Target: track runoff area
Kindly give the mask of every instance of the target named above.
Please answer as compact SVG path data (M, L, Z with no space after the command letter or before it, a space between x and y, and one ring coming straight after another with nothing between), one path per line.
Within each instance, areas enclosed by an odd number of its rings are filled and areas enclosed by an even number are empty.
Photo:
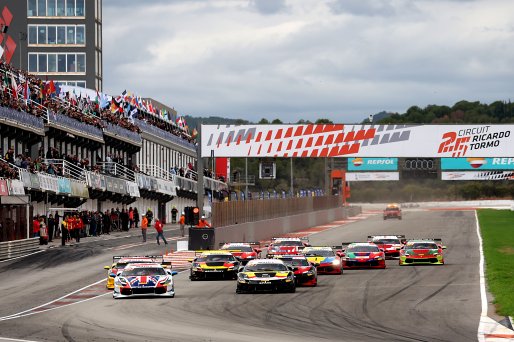
M14 286L0 286L3 294L0 323L1 336L7 341L114 341L260 341L271 338L284 341L336 340L341 341L476 341L481 317L484 313L480 270L482 263L475 211L471 210L403 210L403 220L383 220L381 212L373 212L308 231L310 244L334 246L344 241L365 241L368 235L404 234L408 238L441 238L445 246L445 265L399 266L398 260L386 260L387 269L346 269L342 275L319 275L317 288L299 287L295 293L275 293L235 294L236 280L189 281L187 270L175 276L176 298L143 298L116 300L103 287L105 280L104 266L112 261L112 250L103 249L97 253L77 248L68 261L60 262L49 260L45 267L33 256L18 260L9 272L2 268ZM156 244L135 244L132 248L124 249L124 254L140 255L164 252ZM69 293L73 298L61 297Z

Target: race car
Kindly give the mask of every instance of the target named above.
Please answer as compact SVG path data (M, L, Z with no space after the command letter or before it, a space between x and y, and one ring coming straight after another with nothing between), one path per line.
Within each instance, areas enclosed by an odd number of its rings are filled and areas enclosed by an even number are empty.
M173 277L178 272L165 269L162 265L155 263L140 263L127 265L124 269L118 272L115 278L114 285L113 298L117 299L121 298L141 296L175 297L175 293Z
M296 290L295 278L293 270L291 266L287 266L283 261L276 259L257 259L248 262L240 271L237 276L237 280L236 293L252 292L259 291L281 291L294 293Z
M171 262L165 261L163 256L159 255L148 255L146 256L113 256L112 260L113 262L111 266L104 266L104 269L108 270L107 273L107 277L106 288L110 290L114 288L114 280L117 273L125 268L128 264L145 263L159 263L163 266L171 268Z
M272 240L268 247L267 256L268 258L272 258L276 255L290 255L299 254L302 249L309 246L307 238L272 238Z
M192 260L192 264L190 270L190 278L192 281L196 280L217 278L230 279L236 279L238 270L240 263L228 250L214 250L212 251L202 251L196 258Z
M342 263L343 269L362 268L379 268L383 269L386 268L385 257L384 251L380 250L378 246L373 243L367 242L362 242L358 243L341 243L348 246L343 250L342 259Z
M275 258L283 261L286 265L289 265L293 267L293 271L295 276L296 286L317 286L317 269L315 265L309 262L305 256L299 255L276 255Z
M444 265L444 258L443 251L447 247L442 245L441 239L421 239L417 240L408 240L400 251L399 265L425 264Z
M234 256L244 265L249 261L255 259L260 258L261 249L252 246L258 246L261 244L258 242L232 242L230 243L226 243L222 245L220 249L229 251Z
M332 247L307 247L303 249L302 254L305 255L309 262L313 263L316 266L318 274L342 274L343 270L342 269L340 254L342 252L334 252Z
M402 213L400 207L395 203L389 203L386 208L383 212L383 219L385 220L391 218L396 218L400 220L402 219Z
M386 259L395 258L399 257L400 253L400 249L402 248L404 243L406 242L405 235L372 235L368 236L368 241L376 244L379 248L384 250Z

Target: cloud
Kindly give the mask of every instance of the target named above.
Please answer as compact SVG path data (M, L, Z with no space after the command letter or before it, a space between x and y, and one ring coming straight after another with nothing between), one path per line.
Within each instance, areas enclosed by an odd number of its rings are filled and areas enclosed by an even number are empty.
M125 2L112 0L104 2L104 91L116 95L125 89L145 97L152 97L177 109L179 113L200 116L216 115L257 121L263 117L270 119L279 118L285 122L295 122L300 118L314 120L320 117L327 117L337 122L359 122L370 114L383 110L403 112L412 105L424 106L431 104L451 105L462 99L490 102L512 97L512 86L514 51L512 44L514 21L508 14L514 12L514 3L499 0L477 1L377 1L378 7L347 10L344 14L336 14L327 2L304 0L287 1L271 15L263 15L262 11L247 9L254 3L228 0L208 1L165 1L135 2L130 6L122 6Z
M280 12L286 9L286 5L285 0L250 0L250 6L256 10L260 13L266 15L275 14Z
M363 0L334 0L328 5L332 12L336 14L349 14L361 16L391 16L395 15L396 11L391 2L392 1L386 0L362 1Z

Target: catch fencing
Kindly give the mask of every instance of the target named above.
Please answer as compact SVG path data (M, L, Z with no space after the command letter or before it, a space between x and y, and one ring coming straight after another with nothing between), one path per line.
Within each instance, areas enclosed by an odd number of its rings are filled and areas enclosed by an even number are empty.
M31 238L27 239L19 240L4 242L0 242L0 260L3 260L17 257L38 251L39 249L39 238Z

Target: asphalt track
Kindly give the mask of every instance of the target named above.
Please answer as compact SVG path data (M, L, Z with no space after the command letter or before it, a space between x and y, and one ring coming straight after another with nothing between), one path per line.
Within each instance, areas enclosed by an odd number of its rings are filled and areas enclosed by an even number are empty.
M386 270L346 270L342 276L319 276L319 285L315 288L298 288L295 294L276 294L268 293L235 295L235 281L190 282L185 272L175 277L177 296L172 299L157 298L143 299L113 300L109 293L88 301L24 317L0 321L0 337L38 341L261 341L265 340L286 341L316 341L321 340L354 341L476 341L479 317L481 312L478 268L479 254L473 211L404 211L404 219L383 221L379 215L310 236L311 243L333 245L345 241L363 241L371 234L405 234L408 238L441 237L447 247L444 266L398 266L397 260L388 261ZM0 284L0 316L10 315L44 303L105 277L103 266L109 263L116 245L137 243L137 238L81 246L74 248L52 250L0 265L2 280ZM149 243L122 250L127 254L163 252L151 238Z

